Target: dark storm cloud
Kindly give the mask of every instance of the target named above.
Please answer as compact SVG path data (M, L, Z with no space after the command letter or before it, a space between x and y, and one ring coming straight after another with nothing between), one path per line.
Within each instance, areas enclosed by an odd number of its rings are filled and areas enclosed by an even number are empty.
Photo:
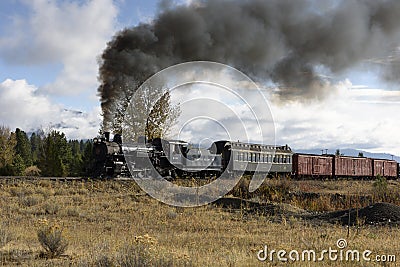
M181 6L172 6L165 1L160 5L161 9L152 22L125 29L117 33L101 57L99 94L101 98L105 124L112 120L122 99L127 99L141 83L158 71L174 64L196 60L209 60L228 64L242 71L257 81L270 81L280 88L278 93L282 100L295 98L320 99L330 90L329 82L320 77L316 71L320 66L333 73L338 73L370 58L385 58L398 46L400 26L400 1L394 0L373 1L363 0L329 1L329 5L322 5L314 0L246 0L226 0L214 1L208 0ZM396 70L389 67L389 74Z

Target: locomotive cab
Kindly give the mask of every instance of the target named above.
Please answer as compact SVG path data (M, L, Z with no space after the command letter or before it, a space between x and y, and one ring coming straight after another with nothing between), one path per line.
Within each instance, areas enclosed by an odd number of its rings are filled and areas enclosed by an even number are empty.
M183 141L175 140L170 140L172 141L168 141L169 145L169 152L168 159L172 165L182 168L186 163L188 148L188 143Z

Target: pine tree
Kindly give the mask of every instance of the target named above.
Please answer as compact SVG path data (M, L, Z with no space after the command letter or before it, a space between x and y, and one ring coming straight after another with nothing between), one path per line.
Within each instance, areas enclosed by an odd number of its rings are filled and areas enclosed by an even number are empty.
M20 176L24 174L24 170L26 169L26 164L25 166L24 160L20 154L16 154L13 161L12 166L12 175L15 175Z
M83 164L82 157L80 149L80 142L77 140L70 140L68 143L71 149L72 155L71 161L70 164L70 175L73 176L79 176L83 175Z
M72 161L72 155L70 146L69 146L64 133L61 133L57 131L52 131L43 139L43 148L41 151L39 159L39 167L41 170L43 176L65 176L69 174L71 161Z
M27 167L32 165L33 161L32 160L32 155L31 144L25 132L20 130L21 129L17 128L15 133L16 135L16 140L17 142L15 148L16 154L21 156L23 164Z
M84 171L84 175L88 176L92 175L93 161L93 144L91 140L87 140L89 141L86 141L85 146L83 153L82 159L82 163Z
M79 145L80 149L80 153L83 154L83 151L84 153L86 143L82 140L80 140Z
M80 145L78 140L72 140L68 141L69 146L71 147L71 151L73 156L81 154L80 153Z
M32 134L30 138L31 149L32 159L34 165L37 165L39 161L39 156L43 147L44 132L42 131L38 131L35 133L36 132L32 133Z

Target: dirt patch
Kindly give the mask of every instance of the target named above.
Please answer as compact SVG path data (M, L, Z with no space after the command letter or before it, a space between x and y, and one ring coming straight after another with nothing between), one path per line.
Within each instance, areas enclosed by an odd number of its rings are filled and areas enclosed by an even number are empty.
M275 203L271 202L265 203L237 198L231 197L224 197L214 202L214 204L221 207L231 211L239 211L250 214L258 214L266 216L272 216L299 217L308 215L312 214L305 210L286 203Z
M350 209L339 211L323 213L323 214L308 217L312 219L317 219L324 220L331 223L338 223L344 225L357 225L357 224L361 225L365 224L374 225L385 225L389 224L394 225L400 225L400 207L396 205L388 203L376 203L360 209Z
M345 225L366 225L400 225L400 206L388 203L377 203L358 209L350 209L330 212L318 213L308 211L289 204L281 203L272 203L274 202L265 203L237 198L229 197L225 197L214 202L214 205L221 207L229 211L240 211L247 214L259 214L278 217L293 217L310 221L316 224L323 222Z

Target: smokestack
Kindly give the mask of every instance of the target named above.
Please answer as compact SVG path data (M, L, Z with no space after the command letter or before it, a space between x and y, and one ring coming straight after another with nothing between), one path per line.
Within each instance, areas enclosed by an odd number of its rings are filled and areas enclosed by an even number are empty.
M256 81L273 83L278 89L279 100L308 100L323 99L332 89L330 82L319 75L318 70L322 69L334 75L361 63L366 64L376 58L381 59L390 56L400 43L400 0L347 0L343 1L285 0L205 0L179 6L164 5L151 23L142 23L135 27L125 29L117 33L109 43L101 57L99 77L101 84L98 90L100 95L104 118L103 128L109 129L116 114L122 114L127 105L126 101L145 80L158 71L175 64L189 61L200 60L216 61L230 65L244 72ZM400 68L395 64L381 64L383 77L389 79L398 79Z

